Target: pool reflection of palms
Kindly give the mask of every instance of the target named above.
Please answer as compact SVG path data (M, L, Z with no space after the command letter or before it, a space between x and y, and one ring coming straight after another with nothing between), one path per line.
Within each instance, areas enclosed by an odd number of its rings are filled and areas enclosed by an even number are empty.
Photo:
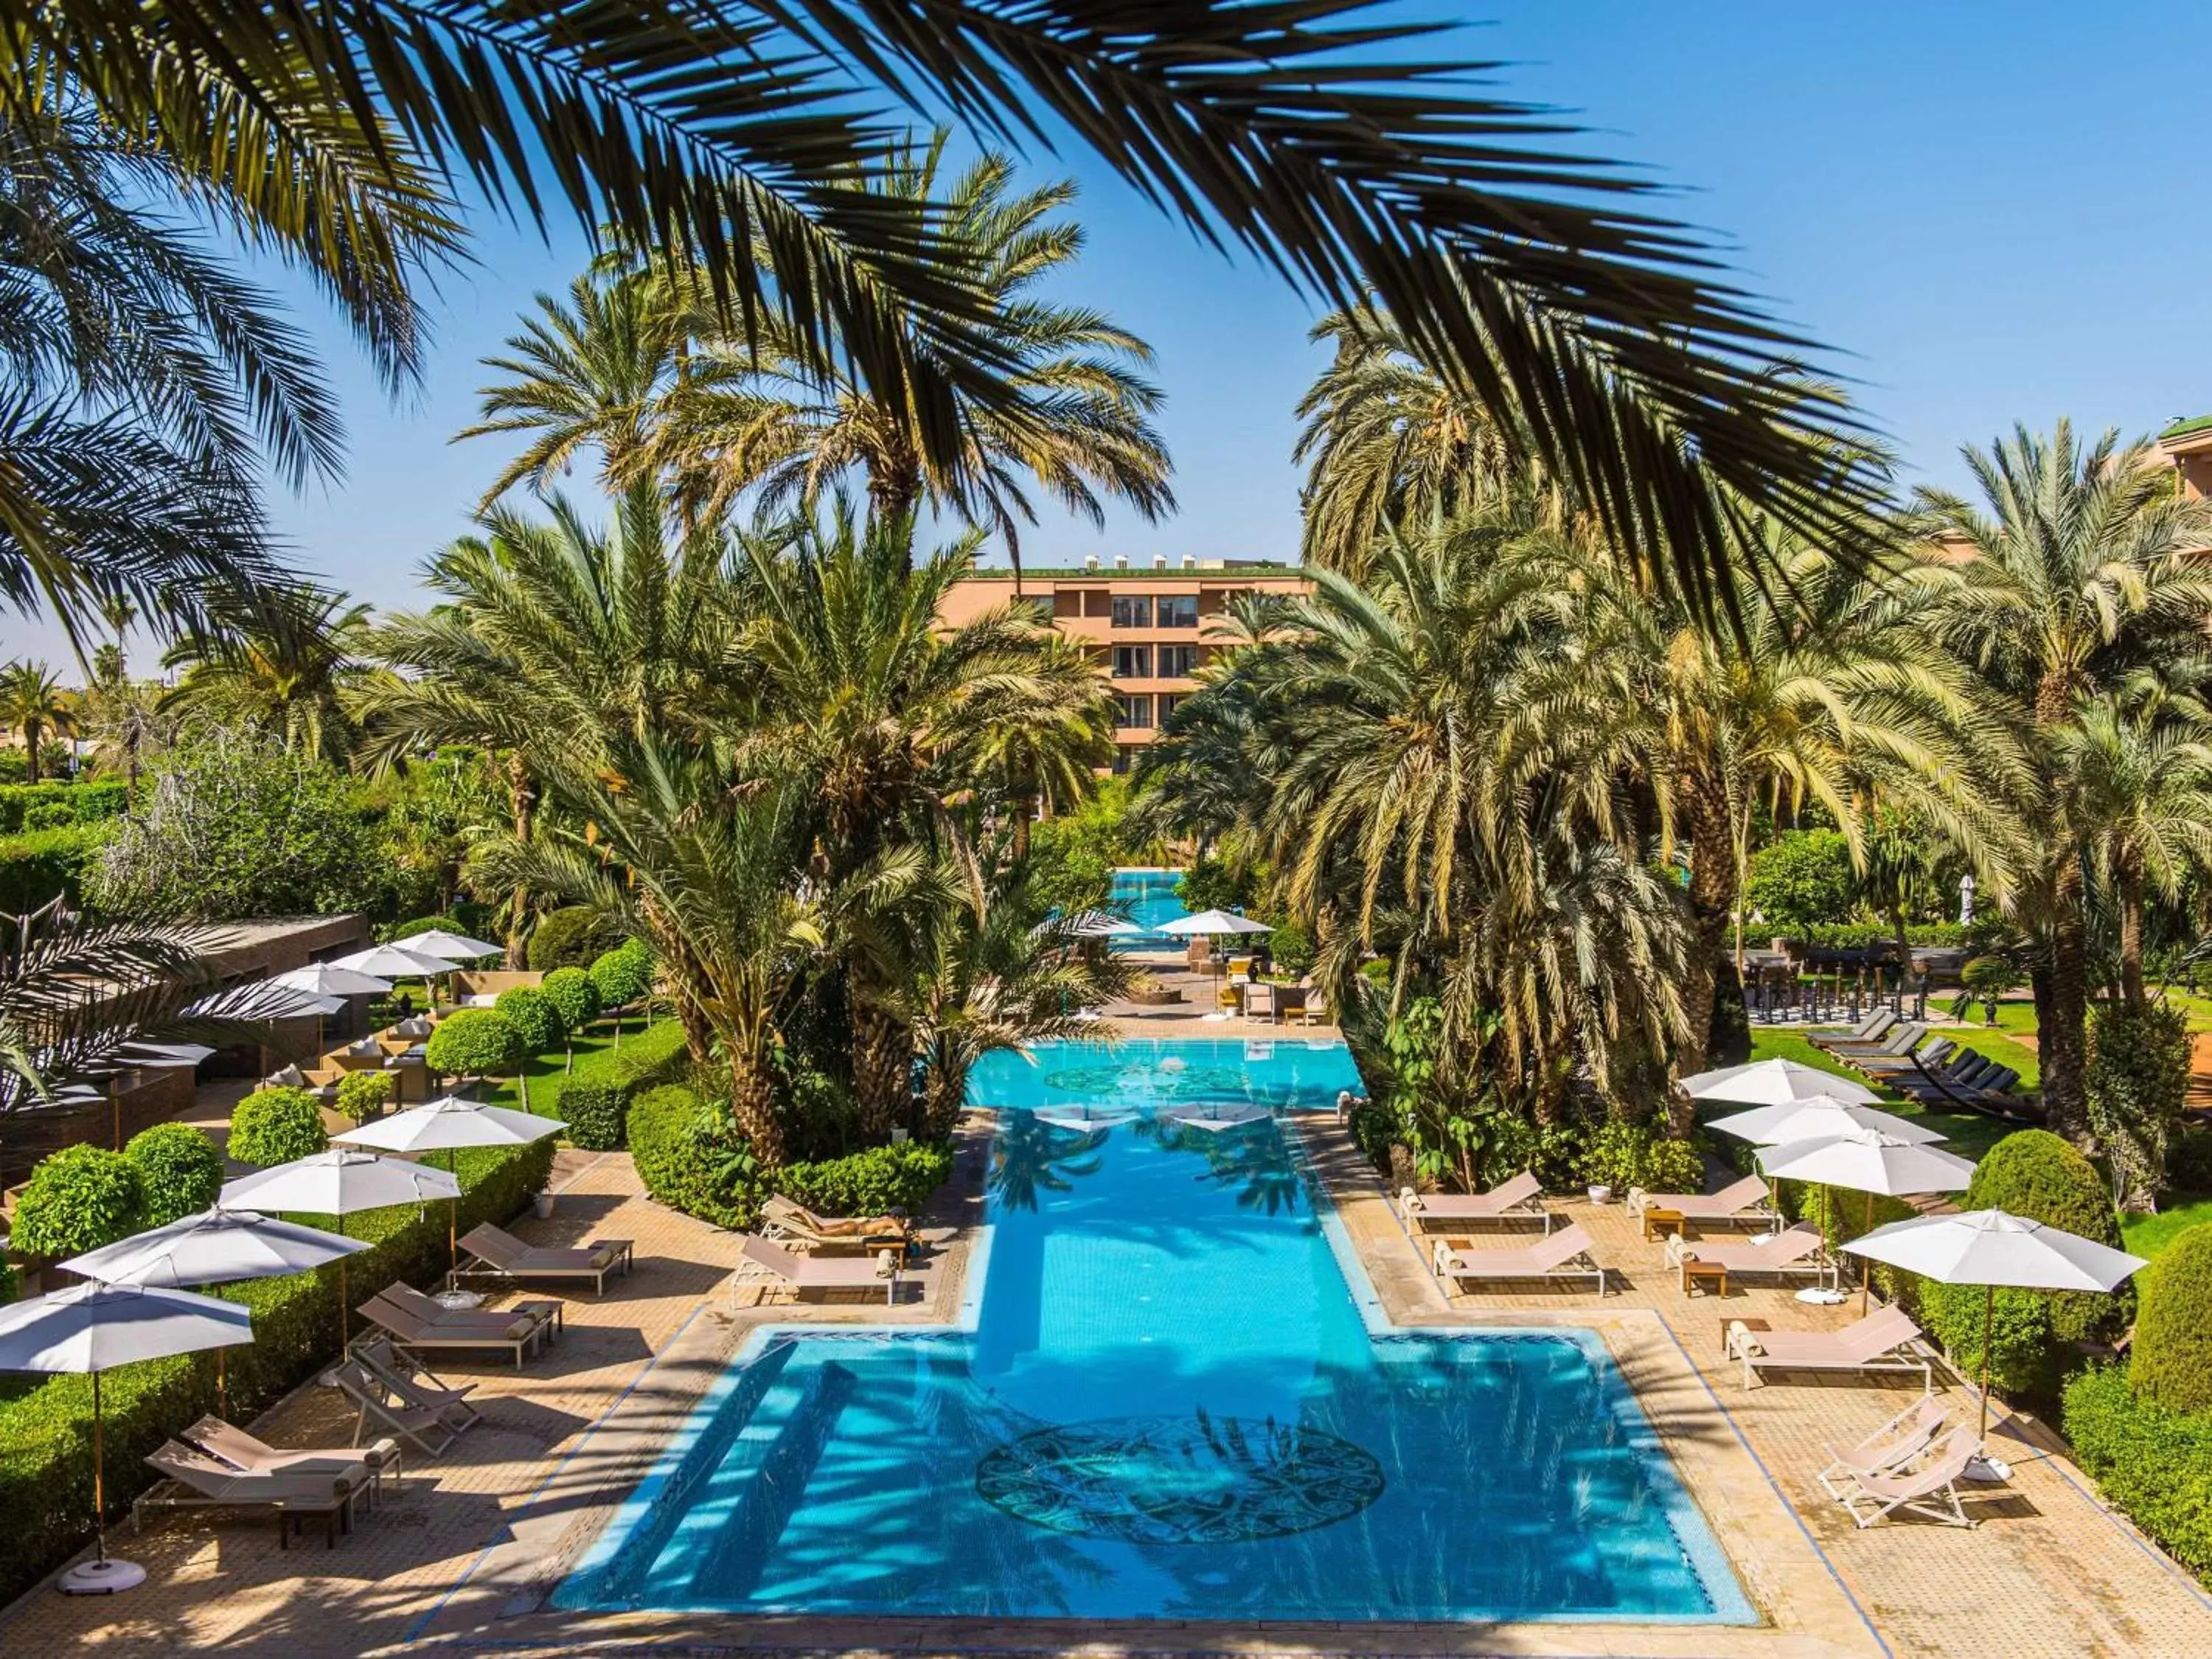
M1042 1193L1064 1194L1072 1190L1074 1181L1097 1173L1103 1164L1097 1154L1109 1131L1075 1132L1054 1125L1024 1109L1002 1114L987 1183L992 1196L1009 1210L1036 1212Z
M1131 1125L1131 1133L1154 1141L1165 1151L1200 1155L1208 1166L1200 1179L1235 1192L1239 1207L1259 1210L1270 1217L1297 1212L1303 1200L1303 1185L1287 1146L1279 1134L1250 1132L1262 1119L1255 1119L1221 1133L1199 1128L1175 1117L1153 1115Z

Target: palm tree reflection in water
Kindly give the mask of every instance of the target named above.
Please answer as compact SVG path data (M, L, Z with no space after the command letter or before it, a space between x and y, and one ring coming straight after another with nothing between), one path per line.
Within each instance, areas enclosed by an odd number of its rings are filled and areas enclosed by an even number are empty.
M1086 1133L1063 1129L1039 1119L1028 1110L1017 1109L1003 1115L994 1147L988 1184L990 1194L1007 1210L1037 1210L1040 1194L1071 1192L1074 1181L1096 1174L1103 1164L1097 1154L1109 1132L1103 1129Z

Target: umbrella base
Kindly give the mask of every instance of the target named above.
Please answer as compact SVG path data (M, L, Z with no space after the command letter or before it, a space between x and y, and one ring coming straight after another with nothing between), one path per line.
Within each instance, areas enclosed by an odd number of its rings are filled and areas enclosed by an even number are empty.
M110 1559L79 1563L62 1574L56 1587L64 1594L79 1595L114 1594L137 1588L144 1583L147 1575L143 1566L126 1560Z
M2013 1472L2010 1465L2002 1460L1984 1455L1971 1460L1962 1473L1962 1478L1972 1482L1998 1484L2009 1481Z
M1839 1304L1850 1299L1846 1292L1824 1286L1811 1286L1796 1291L1794 1298L1802 1304L1827 1306Z

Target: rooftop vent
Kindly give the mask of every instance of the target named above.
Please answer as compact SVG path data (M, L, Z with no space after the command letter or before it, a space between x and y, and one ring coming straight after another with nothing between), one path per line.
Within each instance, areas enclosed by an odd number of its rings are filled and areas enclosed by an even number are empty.
M1152 559L1152 568L1158 570L1164 570L1168 568L1169 562L1167 556L1164 555L1155 555Z
M1084 568L1088 570L1096 570L1099 568L1101 562L1099 556L1092 554L1085 556L1084 563Z
M1181 557L1181 568L1187 570L1197 568L1197 561L1194 556L1185 555Z
M1127 555L1116 555L1114 560L1114 568L1118 570L1127 570L1129 567L1129 562Z

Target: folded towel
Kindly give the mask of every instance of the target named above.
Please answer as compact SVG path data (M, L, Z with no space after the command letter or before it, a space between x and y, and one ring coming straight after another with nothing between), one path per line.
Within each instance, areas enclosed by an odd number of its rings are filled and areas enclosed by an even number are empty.
M592 1268L602 1269L611 1266L616 1256L616 1251L611 1247L603 1246L592 1250L587 1259Z
M532 1332L538 1328L538 1322L532 1318L522 1317L513 1321L506 1328L506 1339L509 1340L523 1340L529 1337Z

